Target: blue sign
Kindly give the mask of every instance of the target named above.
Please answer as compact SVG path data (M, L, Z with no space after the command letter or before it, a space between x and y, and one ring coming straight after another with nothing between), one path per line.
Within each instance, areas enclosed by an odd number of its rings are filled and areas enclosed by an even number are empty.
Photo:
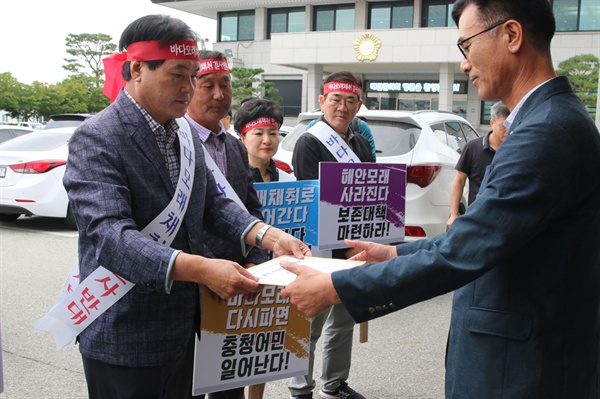
M265 183L254 183L255 188L262 206L262 211L264 222L280 229L294 236L309 245L318 245L318 212L319 184L318 180L307 180L305 181L273 182Z

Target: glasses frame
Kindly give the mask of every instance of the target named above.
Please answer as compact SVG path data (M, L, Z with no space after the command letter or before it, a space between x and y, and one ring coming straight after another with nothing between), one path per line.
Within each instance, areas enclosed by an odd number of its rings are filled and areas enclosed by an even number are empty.
M336 108L336 109L343 105L343 106L350 111L354 111L358 108L361 101L360 99L355 100L354 98L350 97L343 98L332 96L328 96L326 102L331 106Z
M457 46L464 57L466 59L468 59L466 52L467 50L464 49L463 44L468 41L484 33L492 30L504 24L510 20L508 19L496 23L485 29L475 34L464 39L460 40L457 41Z

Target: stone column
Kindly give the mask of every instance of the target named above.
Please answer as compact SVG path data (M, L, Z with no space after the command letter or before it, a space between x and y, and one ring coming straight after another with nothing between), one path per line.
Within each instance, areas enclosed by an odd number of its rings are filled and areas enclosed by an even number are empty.
M323 79L323 65L319 64L313 64L308 66L307 81L307 92L306 111L310 112L315 110L319 108L319 104L318 99L319 97Z
M454 68L454 64L446 63L442 63L440 66L440 76L439 80L440 82L439 105L440 110L448 111L452 111L453 101Z

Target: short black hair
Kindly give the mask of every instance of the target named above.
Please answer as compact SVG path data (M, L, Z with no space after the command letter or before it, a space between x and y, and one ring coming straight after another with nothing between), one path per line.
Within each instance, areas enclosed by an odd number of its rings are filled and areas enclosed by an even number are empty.
M270 100L254 98L245 102L247 103L236 112L235 117L234 127L237 132L241 134L241 129L244 125L261 117L270 117L275 119L280 127L283 123L284 117L278 106Z
M452 17L458 27L460 18L465 8L471 4L475 6L482 20L488 27L500 21L508 20L512 19L518 21L522 26L527 38L534 48L541 51L549 53L551 41L555 32L556 26L551 4L548 0L457 0L454 4L452 12Z
M241 100L239 105L240 107L247 102L256 98L252 96L247 96L249 97L246 97Z
M189 40L196 41L200 40L200 36L195 32L186 23L179 19L168 15L156 14L158 15L149 15L139 18L128 25L123 32L119 41L119 52L125 50L130 44L143 41L159 40L161 44L166 44L175 42L181 40ZM130 61L126 61L123 67L122 74L125 81L131 80L130 67ZM165 60L152 60L147 62L150 69L154 70L164 63Z

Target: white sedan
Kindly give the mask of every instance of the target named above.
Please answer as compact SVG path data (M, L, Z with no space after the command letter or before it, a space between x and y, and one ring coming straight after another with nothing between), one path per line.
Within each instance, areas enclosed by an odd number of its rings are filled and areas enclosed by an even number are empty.
M445 231L450 211L450 194L455 172L454 167L466 142L480 135L464 118L452 113L440 111L413 111L373 110L361 109L357 115L365 120L371 129L374 138L378 163L398 163L407 165L406 211L405 241L410 241L434 236ZM282 141L275 158L290 165L295 144L299 136L304 133L309 122L320 117L322 112L307 112L299 115L298 124ZM467 184L461 203L461 214L466 209L468 188Z
M75 129L73 127L37 131L21 136L0 144L0 221L13 221L22 215L34 215L47 217L64 218L68 227L76 229L75 219L69 207L67 194L62 181L64 175L68 153L68 143Z

